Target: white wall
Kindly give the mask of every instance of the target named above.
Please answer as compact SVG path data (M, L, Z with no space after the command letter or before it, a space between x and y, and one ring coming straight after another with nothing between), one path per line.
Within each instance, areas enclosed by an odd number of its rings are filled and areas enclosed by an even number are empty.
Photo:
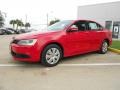
M96 21L103 25L105 25L105 21L111 21L109 20L114 21L120 21L120 0L119 2L115 2L102 4L91 5L83 6L79 6L78 9L78 14L77 15L78 19L87 19Z

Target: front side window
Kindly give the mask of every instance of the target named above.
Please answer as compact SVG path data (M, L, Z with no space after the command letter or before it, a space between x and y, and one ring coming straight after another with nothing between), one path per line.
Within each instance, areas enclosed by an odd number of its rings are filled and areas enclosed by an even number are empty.
M87 27L86 24L86 22L84 21L78 21L74 23L71 27L79 28L77 29L80 31L85 31Z

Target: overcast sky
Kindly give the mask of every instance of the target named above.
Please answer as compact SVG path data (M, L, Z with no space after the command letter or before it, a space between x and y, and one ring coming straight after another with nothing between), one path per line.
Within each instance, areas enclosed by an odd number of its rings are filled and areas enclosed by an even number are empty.
M38 24L46 24L46 14L48 13L49 18L49 22L51 19L57 18L61 20L72 19L77 19L77 8L78 6L87 5L102 3L118 1L119 0L0 0L0 10L3 12L7 13L7 15L6 22L8 26L8 22L12 19L17 19L15 18L22 19L24 23L27 15L27 21L30 22L35 28L35 26L37 27L41 26Z

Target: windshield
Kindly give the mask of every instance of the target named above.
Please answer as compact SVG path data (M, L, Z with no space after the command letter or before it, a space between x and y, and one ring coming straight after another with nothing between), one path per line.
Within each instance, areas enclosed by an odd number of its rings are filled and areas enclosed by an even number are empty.
M54 24L50 26L49 26L47 30L50 31L61 30L65 28L66 27L71 24L72 20L63 20L65 21L61 21Z

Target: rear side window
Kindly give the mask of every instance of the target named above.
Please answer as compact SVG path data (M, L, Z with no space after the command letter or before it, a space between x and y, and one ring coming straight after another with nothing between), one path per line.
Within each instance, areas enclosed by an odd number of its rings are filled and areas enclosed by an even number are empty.
M92 31L92 29L95 29L93 30L98 29L97 24L95 23L89 23L89 27Z
M102 26L94 22L89 22L88 24L89 30L101 30L102 28Z

